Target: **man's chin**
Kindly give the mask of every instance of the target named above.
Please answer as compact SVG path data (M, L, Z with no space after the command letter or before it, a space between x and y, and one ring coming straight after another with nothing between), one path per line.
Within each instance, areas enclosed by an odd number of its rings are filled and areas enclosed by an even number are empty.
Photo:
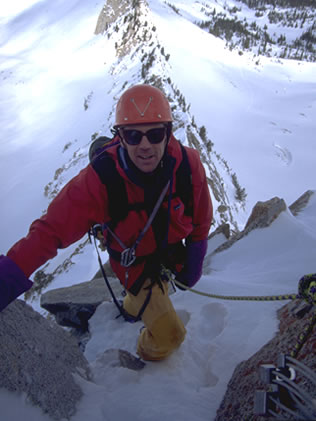
M137 167L142 171L146 173L147 173L151 172L155 170L158 164L154 158L152 158L147 160L139 159L137 163Z

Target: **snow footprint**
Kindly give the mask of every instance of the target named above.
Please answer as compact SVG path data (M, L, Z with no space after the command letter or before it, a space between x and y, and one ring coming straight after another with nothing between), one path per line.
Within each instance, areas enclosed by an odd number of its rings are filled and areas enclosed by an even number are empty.
M292 163L293 159L291 152L286 148L274 143L275 152L277 157L281 160L284 165L288 166Z
M176 312L179 317L185 326L186 326L190 319L190 314L187 310L183 309L177 309Z
M227 311L224 305L220 303L208 303L202 307L200 312L201 318L201 322L199 326L199 333L208 341L216 337L224 330L225 324L225 320L227 313Z

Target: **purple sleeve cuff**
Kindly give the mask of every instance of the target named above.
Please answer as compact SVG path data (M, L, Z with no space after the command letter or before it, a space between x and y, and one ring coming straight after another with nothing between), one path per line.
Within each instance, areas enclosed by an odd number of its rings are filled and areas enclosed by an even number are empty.
M186 286L191 287L197 283L201 277L202 273L202 269L204 258L206 254L207 248L207 239L199 241L188 243L186 247L186 261L183 269L177 277L178 280L186 285Z
M0 255L0 312L10 303L16 298L23 293L32 287L33 282L28 279L24 274L20 268L16 265L14 261L7 256Z

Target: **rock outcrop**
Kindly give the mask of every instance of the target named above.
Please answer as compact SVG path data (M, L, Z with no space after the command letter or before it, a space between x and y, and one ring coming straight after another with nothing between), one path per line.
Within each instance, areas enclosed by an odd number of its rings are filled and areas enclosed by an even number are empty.
M213 253L217 253L229 248L237 241L241 239L254 229L267 227L271 225L275 219L279 216L281 212L285 211L287 208L285 201L277 197L275 197L265 202L258 201L252 210L252 211L243 230L232 236L225 242L218 247ZM301 196L288 208L293 215L296 216L307 205L310 198L316 192L308 190Z
M307 190L304 194L299 197L293 204L289 206L290 211L291 211L294 216L297 216L300 211L305 208L309 201L311 197L315 192L311 190Z
M247 420L256 421L263 421L268 419L258 415L254 415L254 399L256 390L268 390L268 386L262 384L259 375L259 367L263 364L272 364L277 367L277 359L281 352L288 355L294 348L297 342L299 334L303 332L311 316L312 310L302 315L302 309L298 307L298 301L293 301L281 308L278 312L278 317L280 321L279 330L275 337L262 347L259 351L246 361L244 361L237 366L229 383L225 394L214 421L222 421L226 420L243 421ZM316 369L316 331L314 330L302 347L296 358L314 372ZM297 378L295 382L299 383L303 389L308 392L316 399L316 394L315 389L312 390L310 385Z
M59 420L69 419L76 411L76 406L82 396L81 389L74 379L76 374L88 380L89 376L89 368L87 362L74 339L63 329L55 324L50 322L21 300L16 300L0 313L0 387L12 391L26 394L29 401L33 404L40 407L44 412L54 419Z
M283 199L277 198L279 197L275 197L270 200L263 202L259 202L255 205L247 222L244 229L236 234L230 238L223 244L216 249L213 253L217 253L229 248L237 241L249 234L250 231L257 228L264 228L269 226L279 215L282 211L286 210L286 205Z
M88 321L95 311L98 305L105 301L110 301L111 296L103 278L99 277L86 282L71 286L48 291L41 296L41 306L54 315L58 324L75 328L84 331L88 329ZM117 278L108 278L109 282L115 294L118 298L123 289Z
M125 350L119 349L108 349L97 356L96 360L92 364L95 371L103 370L108 367L118 367L127 368L134 371L138 371L143 369L147 363L144 362L138 357Z
M110 24L114 23L128 11L130 7L129 2L125 0L108 0L102 9L99 15L95 31L96 35L100 34L104 34L107 30Z
M223 234L224 236L227 240L229 239L231 234L230 230L230 226L228 223L224 223L220 225L209 235L208 239L210 240L217 235Z
M263 421L268 418L254 414L254 399L256 390L268 390L268 386L262 384L259 375L259 367L263 364L271 364L277 367L277 360L280 353L289 355L299 341L299 336L310 323L312 312L316 310L304 301L295 300L282 307L278 312L278 317L280 321L279 330L275 337L250 358L237 366L229 383L225 394L217 413L215 421L231 420L238 421ZM251 229L266 226L274 220L278 214L284 210L284 205L282 200L276 198L264 203L259 202L254 209L247 223L244 231L239 235L238 239L249 233ZM300 362L313 371L316 371L316 333L314 325L314 330L304 343L296 357ZM288 208L296 216L307 205L309 200L314 193L313 191L307 191ZM295 381L316 400L315 386L299 376ZM237 239L231 239L230 245L234 243ZM299 418L286 418L294 420ZM226 242L223 247L227 248Z

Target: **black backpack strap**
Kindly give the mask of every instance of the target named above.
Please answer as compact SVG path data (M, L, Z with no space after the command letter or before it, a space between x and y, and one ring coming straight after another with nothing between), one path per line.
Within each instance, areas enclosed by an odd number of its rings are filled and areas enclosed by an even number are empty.
M105 136L99 136L101 137L97 137L91 144L89 150L89 161L92 162L101 152L105 147L109 145L110 141L111 143L113 139L109 137Z
M183 145L180 142L180 146L182 151L182 160L176 172L176 194L178 195L185 206L185 214L192 216L193 209L192 208L192 176L190 164L188 158L187 153Z
M104 136L96 139L90 147L89 155L92 166L99 176L101 181L106 187L110 198L109 205L109 212L111 220L114 222L114 227L120 221L126 218L129 210L143 208L143 205L139 204L129 205L124 181L118 172L114 160L106 153L106 149L111 145L106 145L112 140ZM192 182L191 169L186 150L183 145L179 142L182 153L182 160L176 172L176 195L180 197L185 206L185 213L192 216Z
M126 218L129 210L128 198L125 183L123 179L120 175L116 167L115 161L112 158L105 150L90 163L98 175L101 181L106 187L110 199L108 202L112 230L116 226L118 222Z

